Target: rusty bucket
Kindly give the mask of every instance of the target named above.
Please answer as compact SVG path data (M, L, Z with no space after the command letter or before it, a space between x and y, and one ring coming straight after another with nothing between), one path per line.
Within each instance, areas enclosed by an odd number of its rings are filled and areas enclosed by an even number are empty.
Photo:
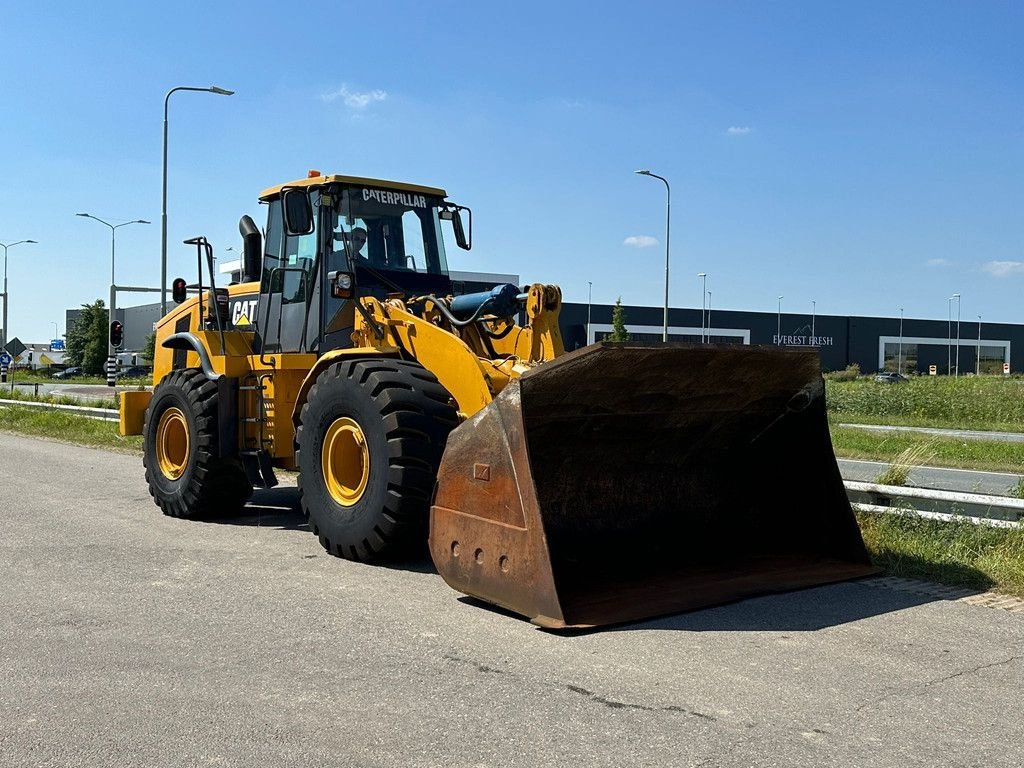
M453 589L511 610L546 628L588 627L625 622L874 573L848 501L830 441L819 360L814 351L720 345L601 343L573 352L531 370L505 388L495 401L451 433L441 466L431 515L430 550L439 572Z

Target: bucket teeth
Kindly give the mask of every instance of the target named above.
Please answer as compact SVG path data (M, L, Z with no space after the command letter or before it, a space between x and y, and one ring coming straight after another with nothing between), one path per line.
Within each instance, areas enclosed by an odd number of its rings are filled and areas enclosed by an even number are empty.
M818 355L808 351L722 346L608 344L590 346L538 367L509 384L493 402L449 435L431 516L430 550L440 573L454 589L519 613L547 628L600 626L708 606L756 595L859 577L873 573L844 489L829 438Z

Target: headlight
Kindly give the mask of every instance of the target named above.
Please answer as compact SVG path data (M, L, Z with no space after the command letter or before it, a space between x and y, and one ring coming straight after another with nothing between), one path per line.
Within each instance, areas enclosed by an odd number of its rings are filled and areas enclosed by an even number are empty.
M350 290L352 286L352 276L347 273L343 273L338 275L337 283L340 288L344 290Z

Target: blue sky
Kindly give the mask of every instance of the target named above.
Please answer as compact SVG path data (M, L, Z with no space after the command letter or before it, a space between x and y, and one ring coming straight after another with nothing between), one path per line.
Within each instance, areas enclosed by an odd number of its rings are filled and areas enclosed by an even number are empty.
M110 231L74 214L84 210L109 220L149 219L154 224L117 230L118 283L156 286L159 276L162 97L170 87L217 85L237 91L234 97L179 92L170 103L169 274L195 275L194 256L180 241L204 233L218 249L239 248L238 216L264 217L255 197L266 186L304 176L308 168L440 185L474 212L474 251L448 250L451 269L520 273L524 282L559 282L568 301L585 301L590 280L595 301L661 305L663 286L665 187L632 171L647 167L672 181L672 304L700 306L699 271L707 272L715 308L773 310L781 293L786 312L847 313L945 318L949 294L961 292L963 318L1021 322L1024 251L1024 5L1018 3L734 3L333 3L303 7L261 2L145 4L4 3L0 90L0 241L39 240L10 250L11 335L39 342L63 326L64 308L108 295Z

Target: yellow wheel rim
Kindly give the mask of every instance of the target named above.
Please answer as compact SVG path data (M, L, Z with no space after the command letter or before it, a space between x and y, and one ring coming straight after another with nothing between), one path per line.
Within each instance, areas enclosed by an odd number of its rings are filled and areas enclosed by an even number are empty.
M324 440L322 452L322 472L326 486L332 498L341 506L352 506L362 497L367 485L370 468L370 458L365 436L359 424L346 416L335 420L328 430Z
M180 478L184 472L188 462L190 443L188 425L185 415L181 410L175 407L170 407L162 414L159 421L156 434L156 450L159 466L163 475L172 481Z

